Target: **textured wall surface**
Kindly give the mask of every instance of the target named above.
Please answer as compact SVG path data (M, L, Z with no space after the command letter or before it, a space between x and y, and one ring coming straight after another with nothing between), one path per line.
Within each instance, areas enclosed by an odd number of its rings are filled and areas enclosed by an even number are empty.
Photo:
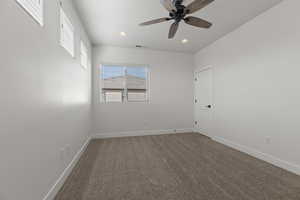
M249 22L230 34L201 51L196 56L196 64L198 68L212 66L214 70L213 80L214 90L214 110L212 135L256 151L264 153L264 158L267 154L269 158L294 171L300 173L300 158L299 154L300 148L299 144L300 138L299 132L300 128L299 120L300 116L300 96L299 89L300 59L299 55L300 49L300 26L297 25L300 14L298 9L300 5L299 0L286 0Z
M173 53L161 51L154 51L142 49L128 48L123 48L107 46L93 48L94 70L94 89L93 87L94 120L93 133L109 133L146 130L161 130L172 129L193 128L193 72L194 64L192 55L177 53ZM102 63L123 64L136 64L147 65L149 68L149 84L150 103L130 103L122 104L118 103L104 104L100 102L100 88L99 79L100 77L99 68Z
M91 91L91 82L90 67L86 70L80 66L79 48L81 37L89 47L90 43L82 27L71 2L67 0L63 1L63 7L74 25L76 33L76 58L72 58L59 44L59 2L52 0L45 0L45 25L41 28L14 0L0 0L0 23L1 27L0 48L0 89L1 93L0 106L0 200L41 200L57 180L63 171L86 140L90 131ZM64 149L63 156L60 150Z

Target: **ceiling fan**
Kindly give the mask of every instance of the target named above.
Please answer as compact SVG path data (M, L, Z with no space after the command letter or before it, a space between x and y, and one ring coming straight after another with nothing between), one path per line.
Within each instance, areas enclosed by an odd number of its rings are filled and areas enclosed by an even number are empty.
M190 16L186 16L188 15L196 12L205 7L209 4L213 2L215 0L194 0L191 4L187 5L188 6L183 5L184 0L160 0L161 4L169 11L169 17L161 18L145 22L140 24L140 26L143 26L150 25L167 21L171 20L175 20L175 21L171 26L170 28L168 37L169 39L174 38L179 26L179 24L182 20L186 23L190 25L202 28L210 28L213 24L205 20L196 17Z

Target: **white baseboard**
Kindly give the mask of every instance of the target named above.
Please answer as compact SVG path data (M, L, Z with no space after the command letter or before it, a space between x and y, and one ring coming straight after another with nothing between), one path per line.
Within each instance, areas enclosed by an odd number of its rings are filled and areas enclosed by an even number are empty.
M135 131L121 132L117 132L103 133L93 134L92 138L97 139L107 138L126 137L140 136L155 135L171 134L180 133L189 133L194 131L194 129L192 128L184 128L182 129L175 129L157 130L147 130Z
M243 145L238 144L222 138L220 137L212 137L212 139L227 146L231 147L245 153L260 159L279 167L283 169L287 170L296 174L300 175L300 166L297 165L280 159L268 154L260 152L256 150Z
M52 187L45 197L44 196L43 200L53 200L59 191L62 187L64 183L72 171L76 164L79 160L81 156L86 149L91 139L90 137L89 137L78 152L76 154L73 158L69 165L67 167L60 176L58 180L56 182Z
M197 133L201 133L199 134L209 137L210 138L212 137L208 134L200 130L200 129L195 128L194 127L193 132Z

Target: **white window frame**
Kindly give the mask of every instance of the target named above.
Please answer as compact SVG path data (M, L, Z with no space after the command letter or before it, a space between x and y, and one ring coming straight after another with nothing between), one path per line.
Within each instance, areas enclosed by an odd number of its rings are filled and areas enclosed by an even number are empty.
M44 25L44 0L16 0L17 3L33 18L39 25L43 27Z
M87 69L89 64L88 53L88 49L84 42L81 39L80 47L80 51L81 55L80 53L81 66L85 69Z
M104 104L112 104L117 103L121 104L134 103L150 103L150 70L149 65L145 64L118 64L104 63L106 64L101 64L99 68L99 82L100 102ZM103 95L102 94L102 86L104 83L103 84L102 71L102 67L104 66L117 66L124 67L124 73L126 73L126 67L142 67L147 69L146 90L146 100L144 101L128 101L126 84L126 80L124 83L124 88L123 101L121 102L106 102Z
M61 5L60 7L60 44L74 59L75 57L75 30L73 25L71 21L67 15Z

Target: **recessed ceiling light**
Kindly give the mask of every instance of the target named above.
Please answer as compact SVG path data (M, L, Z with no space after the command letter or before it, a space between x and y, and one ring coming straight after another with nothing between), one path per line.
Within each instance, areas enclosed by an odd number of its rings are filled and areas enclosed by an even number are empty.
M120 32L120 35L124 37L127 35L125 32Z
M189 42L188 39L183 39L181 42L184 44L188 43Z

